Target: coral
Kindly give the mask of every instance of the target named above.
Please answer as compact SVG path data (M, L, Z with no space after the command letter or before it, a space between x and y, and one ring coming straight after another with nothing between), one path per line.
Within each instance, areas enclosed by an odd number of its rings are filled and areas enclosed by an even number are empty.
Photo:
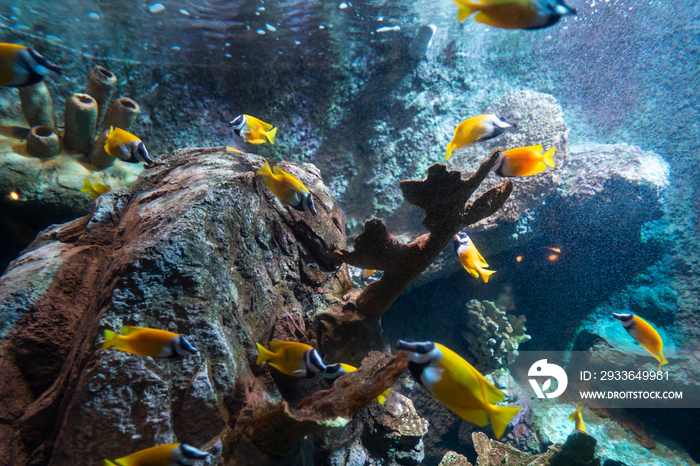
M51 126L34 126L31 129L27 137L27 150L30 155L38 157L50 157L60 153L60 143L58 135Z
M84 93L94 98L98 107L97 121L96 119L97 126L101 125L103 119L112 96L116 88L117 82L116 76L110 71L100 66L96 66L90 72Z
M490 440L484 433L477 432L472 435L473 443L478 455L476 466L562 466L600 466L601 460L595 457L596 439L584 432L576 432L568 436L564 444L551 446L544 454L529 455L495 440Z
M56 128L56 124L53 103L51 96L44 82L40 82L34 85L19 88L19 93L22 111L30 127L39 126L48 126L52 128Z
M264 405L256 408L264 413L257 415L253 427L253 443L264 452L275 454L281 453L292 448L308 435L321 433L337 427L342 427L349 423L354 413L361 407L374 399L392 385L407 368L408 362L405 357L375 352L369 354L359 369L342 377L334 383L331 389L318 392L306 398L293 408L285 401L273 408Z
M63 139L64 145L67 149L82 153L87 153L93 142L93 136L95 131L98 112L98 105L94 98L86 94L74 94L66 100L65 115L65 131Z
M472 300L467 303L465 330L462 334L468 344L468 349L473 357L473 366L482 373L489 373L504 367L513 362L518 355L518 346L532 338L525 333L526 329L524 325L525 316L516 317L500 309L491 301L484 301Z
M444 456L442 460L438 466L472 466L467 459L467 458L457 453L452 451L448 451Z
M425 270L448 244L458 230L494 213L504 204L512 190L512 182L507 178L468 205L467 201L486 177L498 159L500 151L496 148L469 179L462 179L460 172L447 170L444 164L434 164L429 168L427 178L422 181L402 181L400 185L404 198L410 203L422 208L426 214L422 222L429 232L408 244L403 244L390 234L381 220L374 218L366 221L364 232L356 238L354 251L340 250L335 253L337 258L353 266L385 271L381 279L368 285L355 300L356 311L367 316L380 317L408 285Z

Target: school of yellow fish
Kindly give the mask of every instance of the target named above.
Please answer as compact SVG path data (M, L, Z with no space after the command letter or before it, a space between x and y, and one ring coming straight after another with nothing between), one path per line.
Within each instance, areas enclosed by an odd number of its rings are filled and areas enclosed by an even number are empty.
M506 397L472 366L455 352L434 341L408 342L398 340L397 349L407 355L410 373L427 392L461 418L480 426L486 426L490 420L495 436L499 439L520 408L497 406ZM473 14L475 21L494 27L508 29L537 29L552 26L563 16L577 14L561 0L453 0L458 8L457 18L461 21ZM324 364L321 355L311 345L290 341L268 341L269 349L256 342L258 354L256 364L266 364L287 376L307 378L320 374L331 382L357 369L345 363ZM199 353L183 336L168 331L123 325L120 335L107 328L101 350L112 348L143 357L173 358ZM35 84L51 73L60 74L62 69L31 48L16 44L0 43L0 86L19 87ZM453 140L448 144L445 159L449 160L454 151L497 137L507 130L516 130L518 124L496 114L483 114L467 118L455 128ZM275 196L296 210L317 213L311 191L296 177L266 162L256 173ZM493 171L502 177L524 177L540 173L548 167L555 167L553 147L544 152L540 144L503 151ZM105 466L140 466L178 464L193 464L194 460L207 458L208 454L186 444L174 443L152 447L112 461L104 459ZM104 150L111 156L130 163L144 163L147 168L155 165L139 137L113 126L105 134ZM657 331L641 317L628 314L613 314L636 341L658 360L660 366L668 363L662 352L663 343ZM487 283L494 272L466 233L460 231L454 237L455 253L461 265L470 275ZM252 116L243 114L228 122L236 134L250 144L275 143L277 128ZM111 189L107 185L85 179L82 190L94 199ZM568 417L575 425L575 430L586 431L580 407ZM370 280L374 270L362 270L362 280ZM383 404L392 390L388 389L376 399ZM226 146L229 151L243 152L233 147Z

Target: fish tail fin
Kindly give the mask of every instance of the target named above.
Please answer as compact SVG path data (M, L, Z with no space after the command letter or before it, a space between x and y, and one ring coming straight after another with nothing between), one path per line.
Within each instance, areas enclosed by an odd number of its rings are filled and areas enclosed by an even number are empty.
M268 139L272 145L273 143L274 145L274 140L276 135L277 129L277 127L273 127L267 134Z
M658 371L659 370L662 368L660 367L669 363L660 350L655 356L657 356L657 360L659 361Z
M376 398L381 405L382 403L382 405L386 403L387 397L393 390L394 389L390 388L386 390Z
M265 160L265 165L255 173L265 177L272 177L272 172L269 163Z
M508 407L492 406L489 415L495 436L499 439L503 434L507 426L513 418L517 415L520 410L520 407Z
M94 190L91 184L88 180L87 177L84 181L83 187L79 190L82 192L89 192Z
M555 148L553 147L552 147L544 154L543 159L544 163L548 166L554 168L555 166L555 162L553 158L555 152Z
M484 283L488 283L489 278L492 274L496 273L496 271L481 269L480 271L481 277L484 282Z
M447 146L447 152L445 156L445 160L449 160L449 159L451 156L453 149L453 144L451 141Z
M454 2L458 7L458 21L462 21L465 19L475 11L475 5L469 2L462 0L454 0Z
M116 464L109 460L105 459L103 461L103 466L117 466Z
M577 413L578 412L572 412L569 416L569 421L575 421L575 417Z
M258 343L256 343L258 352L258 356L256 362L258 365L265 361L267 361L274 358L275 354L270 351Z
M113 331L106 328L105 333L105 341L102 345L101 350L105 350L115 345L119 340L120 336Z

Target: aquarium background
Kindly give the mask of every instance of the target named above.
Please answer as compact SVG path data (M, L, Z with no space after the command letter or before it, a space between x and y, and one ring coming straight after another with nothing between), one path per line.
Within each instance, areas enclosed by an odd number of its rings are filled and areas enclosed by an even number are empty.
M611 312L629 312L644 316L661 330L666 346L697 356L700 263L698 158L700 126L700 5L694 2L570 1L578 15L563 18L553 27L535 31L501 31L473 21L457 22L455 5L449 1L362 1L342 2L232 1L143 3L123 1L4 2L0 2L0 41L30 45L63 68L63 75L45 79L54 101L58 128L63 126L63 101L83 88L89 71L98 64L118 75L117 95L135 99L142 111L130 131L140 136L155 159L180 148L229 146L274 160L314 164L342 212L348 245L372 216L381 218L393 234L407 241L424 233L421 210L404 202L398 181L424 178L430 164L442 162L456 125L468 117L519 102L518 112L526 113L529 98L554 114L560 110L566 127L557 133L565 140L553 175L569 166L567 183L541 184L516 179L510 202L517 203L519 186L534 198L519 206L522 217L478 224L472 228L475 243L497 274L486 284L472 278L455 262L451 246L395 303L380 321L388 340L434 340L464 352L465 310L471 300L496 302L514 316L524 316L528 340L520 350L588 350L604 340L614 346L627 336L607 329ZM93 201L75 188L73 195L43 195L55 190L51 182L34 183L31 172L22 181L30 194L20 204L7 197L17 183L14 170L0 158L1 268L10 267L39 231L89 214ZM694 464L700 457L694 434L698 410L645 410L603 414L594 422L614 422L637 433L628 441L648 447L650 438L659 447L642 449L632 457L607 456L631 464ZM398 391L412 398L418 414L429 422L423 464L438 464L448 449L476 459L467 425L406 381ZM244 112L279 127L276 143L253 146L236 137L226 123ZM471 173L499 139L455 153L446 166ZM0 117L3 126L26 126L15 89L1 88ZM589 179L581 172L612 173L590 202L571 201ZM429 24L438 28L424 56L411 55L411 47L420 27ZM509 443L527 451L538 451L544 440L528 445L526 432ZM4 336L20 318L5 310ZM684 368L688 385L698 385L698 371ZM3 136L4 153L19 141ZM562 250L556 261L549 260L551 246ZM630 172L650 173L648 177L624 177ZM364 285L351 270L356 286Z

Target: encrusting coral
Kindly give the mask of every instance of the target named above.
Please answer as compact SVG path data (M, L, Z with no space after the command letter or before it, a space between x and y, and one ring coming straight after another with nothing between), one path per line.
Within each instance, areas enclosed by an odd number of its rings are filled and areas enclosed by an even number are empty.
M484 301L472 300L467 303L465 330L462 334L468 344L468 349L472 355L474 367L483 374L502 368L513 362L518 355L518 348L520 344L530 340L530 336L525 334L525 317L511 315L500 309L491 301Z
M426 214L422 222L429 232L407 244L402 243L389 233L381 220L374 218L366 221L364 233L355 238L355 251L341 250L335 252L336 259L359 268L385 271L382 278L370 284L356 297L354 304L358 312L366 316L379 317L388 309L406 287L428 267L448 244L459 230L492 214L502 207L512 191L512 181L507 178L471 203L466 203L487 176L497 161L501 152L499 148L492 151L490 155L468 179L462 179L460 171L448 171L444 164L434 164L429 168L427 178L422 181L400 181L403 197L410 203L422 208Z

